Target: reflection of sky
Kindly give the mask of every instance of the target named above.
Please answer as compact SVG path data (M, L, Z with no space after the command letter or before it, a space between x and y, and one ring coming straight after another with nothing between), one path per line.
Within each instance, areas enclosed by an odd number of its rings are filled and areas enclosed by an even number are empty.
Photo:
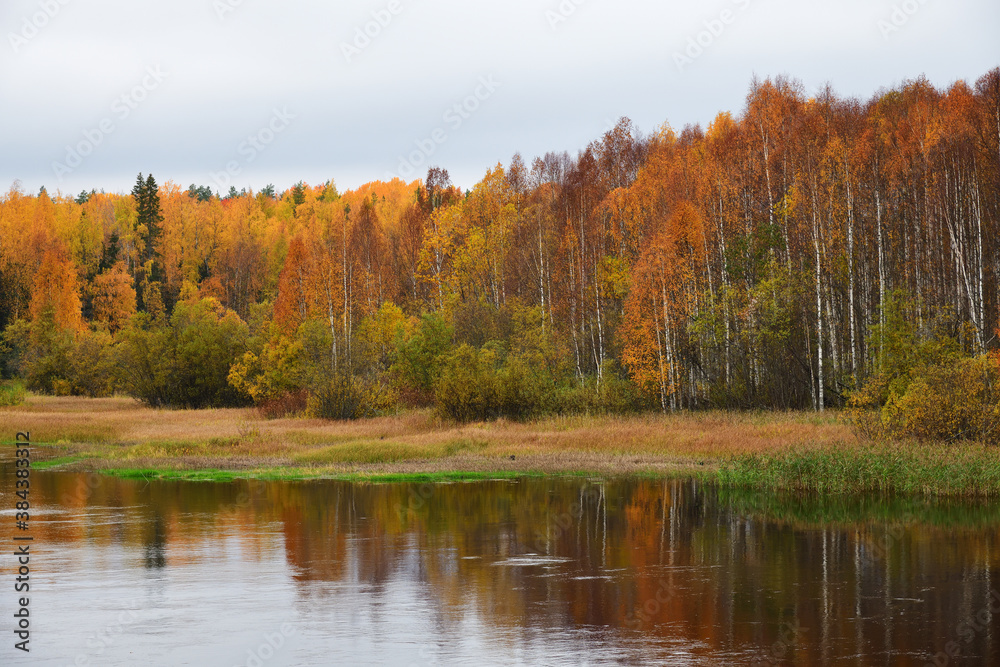
M244 536L233 530L212 541L164 546L165 568L149 568L145 547L100 546L89 541L65 543L36 552L34 561L45 573L37 576L33 597L32 665L252 665L254 656L270 656L261 663L268 666L301 665L537 665L642 664L656 655L661 664L671 664L671 656L687 664L687 641L651 646L649 639L627 638L612 630L593 628L499 626L482 619L478 604L472 601L445 610L420 576L423 555L414 543L400 555L400 565L384 583L375 586L358 578L358 567L348 566L349 577L342 581L299 582L292 577L280 528L273 525L258 535L256 553L247 553ZM106 524L111 511L92 508L86 512L62 514L55 521L94 525ZM357 565L361 540L351 540L346 560ZM293 630L287 637L281 634L285 623Z

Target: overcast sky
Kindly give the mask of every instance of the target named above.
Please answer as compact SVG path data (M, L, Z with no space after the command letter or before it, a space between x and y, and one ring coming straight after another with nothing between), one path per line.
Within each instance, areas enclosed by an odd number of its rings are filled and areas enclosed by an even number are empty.
M995 0L719 0L688 2L664 0L358 0L1 0L0 15L0 191L19 179L26 191L130 190L137 172L153 173L160 182L258 189L272 182L281 191L300 179L313 184L333 179L342 191L371 180L423 176L429 163L447 168L458 185L471 188L489 167L520 151L527 160L551 150L577 152L626 115L647 133L660 125L708 124L719 110L741 111L750 79L785 74L802 80L809 92L829 81L840 94L868 98L875 90L924 74L937 86L975 79L1000 63L1000 4Z

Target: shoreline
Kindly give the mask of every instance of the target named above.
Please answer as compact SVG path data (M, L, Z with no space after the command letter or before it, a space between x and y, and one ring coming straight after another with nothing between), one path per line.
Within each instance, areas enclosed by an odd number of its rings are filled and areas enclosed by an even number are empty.
M719 412L606 416L551 417L528 423L498 422L461 425L442 421L426 410L354 422L332 422L303 418L266 420L253 410L168 411L148 408L130 399L94 399L30 396L22 406L0 409L0 434L30 430L40 455L35 462L35 470L91 472L137 478L227 482L237 479L284 480L332 479L369 482L443 482L568 476L610 478L634 477L664 479L691 478L735 489L752 489L833 496L851 494L992 498L1000 495L1000 449L971 444L945 445L902 443L879 445L859 442L845 416L835 413L739 413Z
M650 457L605 457L568 452L565 457L527 457L513 461L491 459L484 457L454 457L432 460L416 460L371 466L346 464L331 466L306 467L276 463L240 467L226 466L224 461L192 461L164 462L159 465L140 465L119 467L106 460L76 456L58 457L36 462L32 468L44 472L76 472L95 473L124 478L225 482L237 480L286 481L332 480L378 483L407 482L447 482L507 480L568 477L611 479L622 478L683 479L692 478L711 480L719 467L719 461L709 461L668 459L656 460Z

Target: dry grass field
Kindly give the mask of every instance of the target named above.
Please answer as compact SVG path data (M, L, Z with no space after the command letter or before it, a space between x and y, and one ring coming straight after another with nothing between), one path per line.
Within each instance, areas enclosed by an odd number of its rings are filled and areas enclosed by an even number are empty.
M266 420L253 409L182 411L150 409L128 398L94 399L29 396L22 406L0 409L0 440L12 440L16 431L30 431L34 442L49 445L40 453L58 467L104 470L143 469L182 471L217 470L249 474L282 470L306 476L361 475L454 472L586 472L602 474L680 474L714 467L720 459L741 454L775 454L792 449L853 448L858 442L849 425L837 413L708 413L622 417L555 417L524 424L508 422L462 425L442 421L430 412L420 411L356 422L332 422L308 419Z

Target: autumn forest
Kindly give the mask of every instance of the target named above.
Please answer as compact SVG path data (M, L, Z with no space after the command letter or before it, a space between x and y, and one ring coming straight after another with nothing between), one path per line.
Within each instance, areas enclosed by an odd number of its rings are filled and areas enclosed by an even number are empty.
M453 420L526 419L545 414L636 412L710 408L819 410L845 406L859 393L884 404L901 375L900 360L945 351L954 360L992 359L1000 311L1000 68L943 90L920 78L862 100L843 98L830 87L808 93L795 79L754 80L740 113L720 113L709 126L662 127L646 135L625 118L578 154L558 153L496 165L467 192L453 186L445 168L432 167L421 182L374 182L343 193L331 182L276 191L214 193L205 186L184 187L140 173L132 193L28 194L16 182L0 201L0 372L37 392L86 396L129 395L158 407L258 406L269 416L303 413L339 419L390 413L405 407L432 406Z

